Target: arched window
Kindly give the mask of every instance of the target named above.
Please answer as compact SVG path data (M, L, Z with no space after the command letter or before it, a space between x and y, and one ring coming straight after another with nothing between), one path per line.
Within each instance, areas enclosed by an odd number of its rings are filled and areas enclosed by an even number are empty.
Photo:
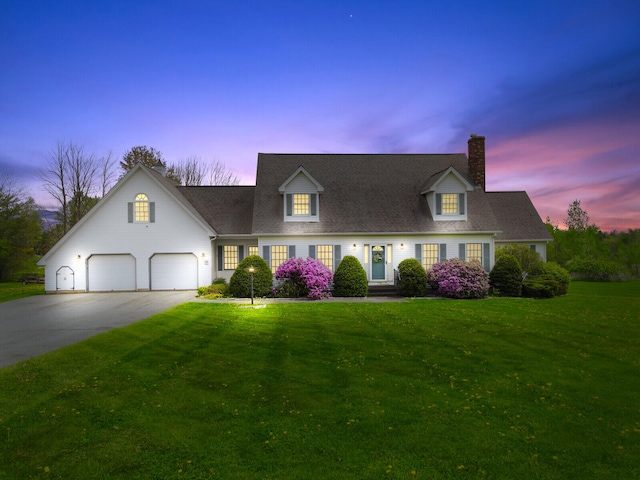
M142 193L136 195L134 202L134 221L137 223L145 223L149 222L149 200L148 196Z

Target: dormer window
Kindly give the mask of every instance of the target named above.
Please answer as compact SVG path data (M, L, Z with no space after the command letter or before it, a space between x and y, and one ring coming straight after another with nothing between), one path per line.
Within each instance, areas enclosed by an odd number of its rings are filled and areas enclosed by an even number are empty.
M286 207L286 217L293 219L292 217L297 217L297 219L305 219L311 221L317 219L317 194L299 193L285 193Z
M284 196L284 221L289 222L319 222L319 195L325 190L304 167L300 166L279 188L279 192Z
M474 186L452 166L447 169L432 176L420 193L426 196L426 200L434 220L437 221L467 221L467 205L468 192L474 191Z
M464 215L465 211L465 193L436 193L436 215L443 215L447 216L452 215Z
M309 194L293 194L293 215L309 215L310 209L310 204L309 200L310 196Z

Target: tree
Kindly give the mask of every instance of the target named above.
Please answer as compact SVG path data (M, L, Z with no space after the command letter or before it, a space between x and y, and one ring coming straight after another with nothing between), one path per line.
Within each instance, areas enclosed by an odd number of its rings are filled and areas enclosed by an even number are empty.
M179 183L185 186L198 186L206 184L211 185L238 185L241 179L234 173L228 170L223 162L216 161L212 164L203 162L201 158L196 156L190 156L184 160L170 167L175 174Z
M105 157L98 157L94 154L87 151L84 146L71 142L65 143L59 141L50 154L46 167L39 171L39 176L43 183L43 187L57 203L61 235L63 235L85 215L109 189L113 175L113 160L110 154Z
M32 198L25 195L23 190L11 176L4 172L0 172L0 281L7 281L24 269L27 262L33 255L35 247L39 244L41 236L41 222L35 202Z
M589 217L586 211L581 208L580 201L576 199L569 207L567 212L567 216L564 220L566 227L570 230L574 230L580 232L585 231L589 226Z
M144 165L151 168L159 164L166 165L161 152L152 147L142 146L133 147L123 155L123 158L120 162L120 166L122 170L122 176L130 170L138 163L142 163Z
M216 161L212 164L205 163L199 156L190 156L176 164L167 164L160 151L152 147L142 146L135 146L125 153L120 164L122 171L121 178L139 162L152 169L160 164L165 168L167 177L179 184L186 186L217 185L236 185L240 184L240 178L235 174L227 169L224 163Z
M234 173L228 170L227 169L225 164L219 161L215 161L209 168L209 185L238 185L240 182L240 178Z

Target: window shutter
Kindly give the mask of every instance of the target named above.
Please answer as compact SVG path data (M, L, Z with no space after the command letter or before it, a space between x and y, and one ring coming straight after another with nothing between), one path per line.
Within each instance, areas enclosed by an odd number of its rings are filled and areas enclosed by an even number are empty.
M150 223L155 223L155 202L150 202L149 205L149 213Z
M317 194L310 194L310 212L311 216L316 216L317 214Z
M441 215L442 213L442 194L438 193L436 193L436 213L437 215Z
M483 246L483 265L486 271L490 271L490 244L488 243L484 243Z
M222 271L224 268L224 259L223 246L219 245L217 249L218 251L218 271Z
M459 258L464 261L465 259L466 261L466 244L459 244Z
M415 244L415 257L422 265L422 244Z
M458 201L459 203L459 211L460 215L464 215L465 213L465 194L460 192Z
M334 245L334 272L341 260L341 245Z
M439 261L442 262L440 261L446 260L447 256L446 251L446 244L442 243L444 244L440 244L439 249Z
M270 246L268 245L264 245L263 248L263 258L267 264L270 264Z
M286 215L288 216L292 216L292 194L286 194Z
M128 223L133 223L133 202L128 202Z
M238 247L238 262L242 261L244 258L244 247L245 246L241 245L239 246Z
M316 257L316 246L314 245L309 245L309 257L313 259L317 258Z
M291 258L295 258L296 256L296 249L295 245L292 245L288 246L288 257Z

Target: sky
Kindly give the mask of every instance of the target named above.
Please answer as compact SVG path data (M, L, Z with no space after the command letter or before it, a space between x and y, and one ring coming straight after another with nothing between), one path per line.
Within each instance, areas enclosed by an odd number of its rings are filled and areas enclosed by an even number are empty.
M158 149L170 164L194 155L205 161L220 161L239 176L242 184L254 185L257 153L466 153L470 133L486 136L487 191L527 190L542 219L562 225L569 205L577 199L592 221L605 232L640 227L640 3L636 0L545 1L309 0L56 1L4 0L0 15L0 170L23 181L29 194L42 206L53 205L37 175L59 142L72 142L99 156L110 154L118 159L133 146L144 145Z

